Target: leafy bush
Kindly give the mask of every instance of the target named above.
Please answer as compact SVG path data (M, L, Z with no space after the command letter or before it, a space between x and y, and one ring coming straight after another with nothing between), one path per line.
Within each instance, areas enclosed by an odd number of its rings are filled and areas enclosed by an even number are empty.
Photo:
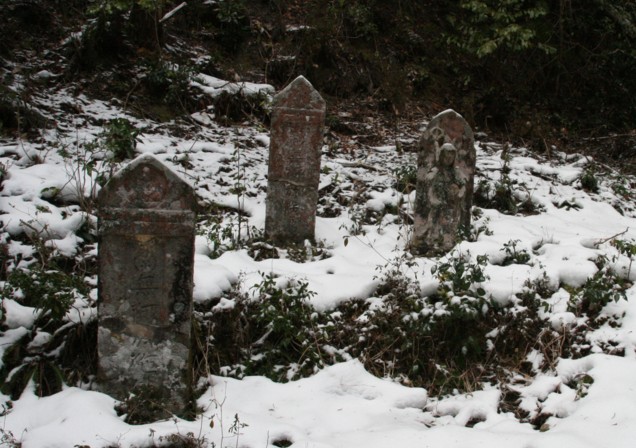
M470 253L463 254L459 252L454 252L450 257L434 266L431 271L437 278L440 283L438 288L437 295L444 299L459 296L477 296L482 297L485 295L485 291L477 285L487 280L484 270L488 260L487 256L483 255L477 256L475 262L471 262L470 257Z
M633 188L631 187L631 183L626 177L621 175L617 176L610 176L608 177L612 178L612 182L611 187L613 191L624 199L631 199L634 194Z
M616 274L611 268L606 257L600 257L597 261L599 269L593 276L589 278L581 288L577 291L572 291L569 307L572 311L582 314L586 314L591 318L597 317L603 307L612 302L617 302L622 299L627 300L626 292L625 292L627 284L625 280Z
M518 249L517 245L521 240L512 240L504 244L504 246L501 250L505 252L506 255L502 263L502 265L506 266L512 264L528 264L531 258L531 256L526 249Z
M18 398L30 382L33 381L36 394L40 396L48 396L60 391L64 384L64 376L59 366L49 357L39 355L37 356L27 356L22 364L15 368L5 377L0 390L14 399Z
M125 416L125 421L129 424L144 424L153 422L162 419L170 418L172 414L166 410L165 402L171 399L166 389L150 385L142 385L135 388L129 392L129 396L118 404L115 408L119 416Z
M96 12L95 18L89 21L83 33L77 38L70 40L71 62L70 67L72 71L91 71L102 66L108 66L118 59L130 54L130 49L125 41L123 31L125 26L122 14L111 14L107 12Z
M581 174L580 179L581 187L585 190L590 192L597 193L599 190L599 185L598 180L593 169L587 169Z
M91 12L101 18L105 18L107 21L116 20L121 20L122 17L126 17L123 28L126 38L130 39L133 44L155 49L159 49L162 44L162 24L160 20L165 7L168 3L168 0L105 0L90 8Z
M394 169L393 173L395 178L395 184L394 188L398 191L402 193L407 194L411 192L415 189L417 181L417 165L403 165L398 168Z
M489 229L488 225L490 221L490 218L481 219L483 215L483 210L478 207L474 207L472 212L473 218L470 228L461 228L459 234L459 239L471 242L476 242L482 234L489 236L494 233Z
M99 136L101 139L101 144L105 150L110 151L110 159L115 162L121 162L135 157L137 138L140 132L128 119L122 118L117 118L109 121L104 130Z
M406 384L425 385L431 391L448 392L454 389L471 390L477 386L471 379L482 366L478 360L486 348L486 335L492 330L489 312L491 305L477 284L485 279L482 269L485 259L480 258L478 263L471 263L467 257L456 255L437 265L434 270L440 281L437 292L427 298L422 295L416 282L403 274L402 268L392 265L385 270L376 293L379 298L362 305L355 302L345 304L339 310L342 314L334 339L344 338L340 345L349 347L349 353L363 360L367 369L377 375L397 378Z
M198 233L205 237L211 250L210 258L218 258L224 251L236 249L235 227L233 223L224 224L221 217L213 216L206 220L199 223Z
M5 350L0 377L3 392L17 399L30 381L34 382L36 391L41 397L60 391L67 380L72 384L87 380L88 376L95 373L96 349L96 326L89 323L83 324L70 323L65 317L76 301L87 296L90 290L81 276L66 273L63 270L33 266L27 270L17 269L11 272L2 292L4 298L12 298L25 306L34 308L34 312L39 312L34 327L21 339ZM38 334L50 334L49 338L43 337L35 346L33 343Z
M246 8L242 0L218 0L216 3L216 15L218 23L219 32L216 36L223 49L228 52L234 52L239 50L241 45L249 34L249 21Z
M350 1L342 0L333 0L328 3L327 11L332 20L343 29L343 32L353 38L364 38L369 39L374 37L378 32L378 27L376 24L376 19L373 8L373 2Z
M47 269L35 268L28 270L15 270L9 276L7 289L10 295L16 297L22 297L21 301L26 306L30 306L42 312L42 316L49 317L54 320L59 320L63 318L78 297L88 294L88 289L82 278L54 269Z
M516 214L518 210L518 206L515 198L513 192L514 181L510 179L509 156L502 156L504 159L504 165L501 170L501 174L500 179L496 182L492 183L485 179L479 181L474 193L474 199L475 205L484 208L493 208L505 214Z
M279 382L310 375L325 365L353 358L361 359L368 371L378 376L388 376L409 385L425 386L431 394L474 390L496 375L509 375L501 368L502 363L514 370L527 371L526 358L529 351L536 350L544 355L545 367L553 366L557 359L572 350L577 334L552 329L541 312L552 292L546 276L529 283L511 306L500 306L487 297L480 285L486 278L484 270L487 259L457 252L445 260L440 260L433 270L440 283L437 292L424 297L415 276L405 275L413 266L408 258L397 260L380 269L378 288L370 299L346 301L334 310L318 313L306 301L313 295L304 281L291 281L283 287L276 287L276 280L268 275L255 287L256 299L235 291L211 309L198 305L200 353L198 362L199 370L241 377L246 374L264 375Z
M241 0L218 0L216 9L218 20L223 24L227 26L237 26L244 22L246 17L246 10Z
M103 0L97 5L93 7L92 12L96 13L99 12L103 12L107 14L111 14L119 12L126 12L137 6L147 10L153 10L164 5L167 0Z
M170 107L183 112L187 112L193 110L195 96L191 93L190 84L195 75L195 68L187 64L173 64L161 59L161 61L151 62L147 68L147 72L142 81L151 96L159 100L164 104Z
M122 162L135 157L137 138L140 132L127 118L116 118L109 121L103 128L95 140L83 143L77 142L77 147L72 149L67 146L60 148L57 152L65 159L71 161L73 165L81 165L78 168L90 175L98 168L98 162L105 159L109 164ZM102 185L108 179L101 177ZM78 173L73 173L76 178Z
M287 381L299 376L304 376L314 373L317 368L324 366L324 358L328 357L322 346L328 336L328 327L308 301L315 293L309 290L307 282L292 279L282 288L277 287L274 277L265 275L262 282L253 286L256 297L252 298L240 293L234 295L232 306L222 307L203 319L203 326L200 331L202 340L199 351L199 369L208 370L215 368L206 353L214 353L221 364L216 367L225 372L231 371L236 375L262 375L278 381ZM209 340L213 341L212 346L208 347Z
M308 301L315 293L308 289L308 282L293 280L283 289L277 288L273 276L266 276L262 283L253 286L258 295L258 305L255 311L259 326L263 327L265 339L259 339L259 343L264 344L266 340L276 351L280 350L280 353L302 353L313 341L304 330L312 327L312 315L314 311ZM297 361L299 358L292 357L289 361Z
M507 172L507 166L503 167L500 179L494 182L484 179L482 179L478 182L474 192L474 204L479 207L495 209L504 214L514 215L518 213L528 215L535 214L541 211L541 207L534 203L529 193L524 199L518 199L515 194L521 185L516 181L511 179Z
M96 198L99 187L104 185L114 173L120 163L135 157L137 140L140 130L126 118L117 118L109 121L93 141L77 141L72 145L64 144L58 149L58 153L64 160L72 180L71 185L75 187L76 200L87 213L92 213L96 204ZM56 198L62 191L56 187L45 190L49 197ZM90 236L85 231L84 236Z
M512 0L462 0L458 3L460 8L456 15L449 16L449 20L456 33L447 35L447 42L479 58L485 57L498 51L517 52L532 49L537 49L552 55L557 49L543 42L545 38L542 34L542 20L548 13L548 8L544 1Z

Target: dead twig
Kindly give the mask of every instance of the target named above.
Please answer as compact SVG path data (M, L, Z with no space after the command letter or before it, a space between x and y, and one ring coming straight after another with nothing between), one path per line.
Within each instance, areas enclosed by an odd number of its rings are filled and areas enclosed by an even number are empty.
M335 161L335 163L337 163L344 167L351 168L362 168L373 171L382 171L381 169L369 164L362 162L353 162L339 161Z
M614 235L604 239L596 241L593 245L597 248L601 246L603 244L609 241L616 239L616 238L625 234L629 231L629 227L624 231L620 232Z

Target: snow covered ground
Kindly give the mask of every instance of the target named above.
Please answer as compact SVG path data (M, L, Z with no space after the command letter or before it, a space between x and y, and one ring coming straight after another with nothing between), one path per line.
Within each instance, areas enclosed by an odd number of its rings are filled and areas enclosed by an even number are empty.
M127 425L114 409L115 399L98 392L71 386L52 396L39 398L32 383L17 400L0 395L5 410L0 424L1 446L44 447L126 447L161 446L187 439L199 441L201 446L258 448L289 446L296 448L451 447L561 448L568 447L633 447L636 436L636 288L631 286L625 291L627 299L609 302L600 313L612 318L585 333L589 354L577 359L561 359L551 368L540 368L542 354L534 352L528 361L537 363L534 370L510 385L519 396L518 406L530 415L550 415L539 428L501 407L503 389L497 384L483 384L480 390L439 397L429 395L425 389L402 385L393 379L374 377L355 359L329 366L310 377L279 384L262 377L230 378L210 375L206 392L197 400L202 411L194 421L175 419L143 425ZM197 113L177 137L171 125L134 119L114 106L61 90L37 101L40 107L58 121L55 130L47 130L40 141L0 141L0 162L7 168L0 199L2 241L8 244L9 256L24 266L38 259L40 251L27 241L35 236L49 249L67 257L96 257L96 245L86 240L86 228L95 226L94 198L100 173L108 174L107 154L94 154L94 166L87 170L86 145L99 138L108 119L125 117L141 131L136 148L139 154L151 153L170 166L195 187L201 203L242 210L248 216L241 229L263 230L269 136L265 129L247 126L221 127L211 120L211 111ZM514 305L526 282L544 278L556 292L546 301L545 323L561 331L586 325L585 319L567 308L573 291L599 270L594 260L606 255L615 274L636 281L636 266L611 243L615 240L636 241L636 212L633 193L634 180L605 168L596 193L581 189L581 178L594 163L585 157L554 152L551 159L541 158L522 148L508 148L483 138L478 143L478 181L499 182L507 172L519 200L530 200L539 213L510 215L485 207L474 226L488 228L472 242L462 242L454 253L489 256L483 288L501 306ZM345 148L337 140L324 147L316 236L328 255L300 263L286 257L254 260L245 249L219 251L219 242L197 236L194 298L202 307L211 300L233 306L226 294L234 286L249 294L265 274L306 280L314 294L310 303L321 313L353 298L374 300L379 268L402 258L410 227L400 215L410 212L415 193L395 190L396 171L415 164L415 153L400 153L390 142L375 148L356 143L354 137ZM21 304L19 297L3 295L3 330L0 337L0 354L33 330L38 311ZM424 295L436 290L439 281L430 271L438 260L419 258L404 266L404 274L419 284ZM95 319L96 289L87 297L78 297L66 317L69 322ZM526 263L503 264L510 243L530 257ZM54 336L39 329L31 344L44 345ZM58 108L68 103L82 113L67 115ZM413 142L418 135L397 135L402 142ZM337 202L342 197L352 199L350 207ZM209 89L223 87L214 80Z

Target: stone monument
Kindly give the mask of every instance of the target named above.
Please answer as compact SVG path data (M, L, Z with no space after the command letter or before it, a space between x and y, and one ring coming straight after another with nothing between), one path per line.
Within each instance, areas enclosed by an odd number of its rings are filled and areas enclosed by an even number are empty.
M476 157L473 132L462 116L452 110L446 110L433 118L428 125L419 143L414 226L410 247L412 253L427 256L439 256L449 251L456 245L460 231L470 228L471 211L473 194Z
M266 237L277 243L301 243L307 239L314 239L323 132L326 108L325 102L320 95L304 77L299 76L274 98L272 114L265 230Z
M146 396L166 409L156 418L167 418L188 408L191 395L191 326L195 221L195 196L191 187L152 155L145 155L136 159L114 176L99 193L99 271L98 388L122 401L132 393Z

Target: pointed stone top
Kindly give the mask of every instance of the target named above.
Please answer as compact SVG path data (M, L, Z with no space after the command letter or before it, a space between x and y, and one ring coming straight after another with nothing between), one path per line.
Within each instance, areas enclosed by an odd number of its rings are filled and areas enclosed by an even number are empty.
M196 202L193 188L176 173L151 154L144 154L135 159L115 174L101 190L98 199L100 207L151 209L178 210L193 210Z
M433 119L434 120L439 117L446 116L452 116L456 118L460 118L463 119L463 117L453 109L447 109L437 114Z
M449 139L453 141L460 139L464 136L470 140L474 140L473 132L466 120L458 113L452 109L446 109L431 119L427 126L427 130L426 134L436 128L440 128L444 130Z
M273 108L280 108L301 109L325 111L326 103L318 92L306 78L300 75L274 97Z

